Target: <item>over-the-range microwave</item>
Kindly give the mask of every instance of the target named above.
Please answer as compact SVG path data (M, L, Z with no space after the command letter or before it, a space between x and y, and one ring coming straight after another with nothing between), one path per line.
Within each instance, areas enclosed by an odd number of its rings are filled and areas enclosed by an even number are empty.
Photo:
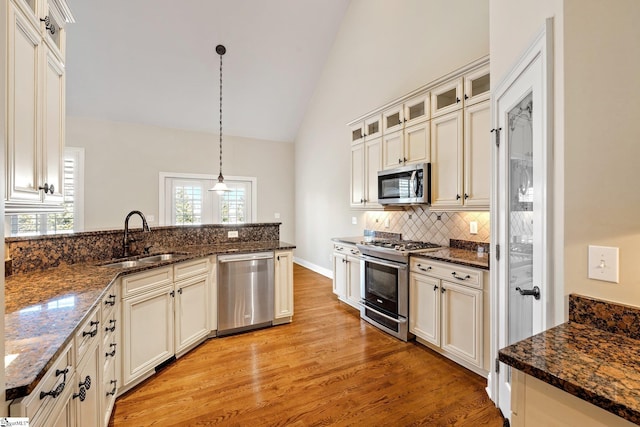
M430 204L431 200L431 163L419 163L386 170L378 171L378 202L383 205L401 205L424 204Z

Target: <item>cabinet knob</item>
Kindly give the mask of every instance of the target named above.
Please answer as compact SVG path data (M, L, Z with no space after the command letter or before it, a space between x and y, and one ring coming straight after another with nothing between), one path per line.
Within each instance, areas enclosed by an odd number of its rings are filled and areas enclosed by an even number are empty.
M459 103L460 102L460 98L458 97L456 97L456 103Z
M464 193L464 198L465 200L469 198L469 195L466 193Z
M456 200L459 200L461 197L458 193L456 196Z
M400 164L402 163L402 159L399 158L398 161L399 165Z
M54 194L55 189L54 185L50 185L50 186L46 183L43 184L45 185L37 187L40 190L44 190L44 193L47 194L47 193Z
M436 291L437 291L438 287L439 286L435 285L434 286L433 290Z
M439 289L441 289L441 293L445 293L446 292L446 288L445 290L444 286Z
M469 99L468 95L466 94L465 93L464 98L465 100Z
M40 18L40 21L45 23L45 29L49 31L51 35L54 35L56 31L56 29L55 24L52 23L50 18L49 16L45 16L45 18Z
M407 158L405 156L403 159L404 164L405 163L407 162Z

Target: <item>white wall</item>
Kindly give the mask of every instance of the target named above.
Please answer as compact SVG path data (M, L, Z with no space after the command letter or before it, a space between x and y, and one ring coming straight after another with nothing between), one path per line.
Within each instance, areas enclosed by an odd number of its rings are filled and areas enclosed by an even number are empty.
M554 47L555 75L554 124L554 242L555 286L561 289L564 303L556 307L556 321L562 321L566 314L566 295L574 293L640 306L640 225L637 218L640 207L640 193L635 189L640 151L640 104L637 99L640 89L640 25L640 3L636 0L618 0L611 2L596 0L545 0L534 2L523 0L490 0L491 20L491 69L493 86L506 73L548 17L554 17ZM589 244L620 247L620 285L587 279L587 257Z
M155 216L156 225L159 218L158 205L158 190L159 172L199 173L217 175L219 170L218 136L213 134L126 123L103 121L68 116L66 145L85 148L85 230L92 230L110 228L122 228L126 214L134 208ZM228 176L257 176L258 198L258 222L281 222L280 235L282 240L295 243L294 198L294 144L224 136L223 145L223 175ZM280 220L273 217L276 212L281 214Z
M352 0L347 11L296 139L296 256L316 266L327 269L331 268L330 255L331 247L330 238L340 236L361 235L364 227L364 212L349 209L350 142L349 133L346 123L474 60L486 55L489 50L489 17L488 0ZM358 219L358 225L350 225L353 215Z

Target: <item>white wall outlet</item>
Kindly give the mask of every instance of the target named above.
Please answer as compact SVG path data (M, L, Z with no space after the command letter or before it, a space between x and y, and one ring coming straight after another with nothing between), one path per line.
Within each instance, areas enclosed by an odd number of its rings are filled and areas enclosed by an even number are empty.
M232 230L234 231L228 231L228 238L238 238L238 231L236 230Z
M615 247L609 247L589 245L588 254L588 278L598 280L619 283L619 248Z
M384 226L385 228L389 228L390 226L390 222L389 218L386 218L384 221Z
M145 215L148 222L155 222L155 216L152 214L149 214Z
M470 234L477 234L478 232L478 225L477 221L472 221L471 220L469 230L470 228Z
M351 219L352 226L353 225L357 225L357 217L353 216Z
M274 218L276 219L280 219L281 216L280 213L274 213Z

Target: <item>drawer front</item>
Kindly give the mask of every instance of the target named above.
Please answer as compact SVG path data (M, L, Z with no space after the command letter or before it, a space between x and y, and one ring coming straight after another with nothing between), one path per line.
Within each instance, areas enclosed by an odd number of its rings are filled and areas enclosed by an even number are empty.
M203 258L184 262L175 265L174 270L174 277L175 281L202 274L207 274L209 270L209 265L208 258Z
M168 266L166 267L158 268L140 273L130 275L122 278L122 298L146 292L172 283L173 279L173 266Z
M79 364L92 344L100 340L101 334L100 328L102 327L100 307L96 307L91 313L76 333L75 337L76 349L76 363Z
M119 286L113 284L105 294L102 300L102 304L101 304L103 316L103 324L107 317L111 316L111 313L115 308L119 299L119 291L118 293Z
M56 360L52 367L49 369L33 392L27 396L13 401L9 409L10 416L15 417L27 417L33 420L37 417L39 419L45 419L55 405L57 403L67 395L66 391L73 387L74 366L73 359L72 343L70 343Z
M412 257L410 263L410 268L412 272L439 278L455 283L461 284L477 288L482 289L483 285L482 276L482 271L457 265L452 263L444 263L430 260L418 257Z

